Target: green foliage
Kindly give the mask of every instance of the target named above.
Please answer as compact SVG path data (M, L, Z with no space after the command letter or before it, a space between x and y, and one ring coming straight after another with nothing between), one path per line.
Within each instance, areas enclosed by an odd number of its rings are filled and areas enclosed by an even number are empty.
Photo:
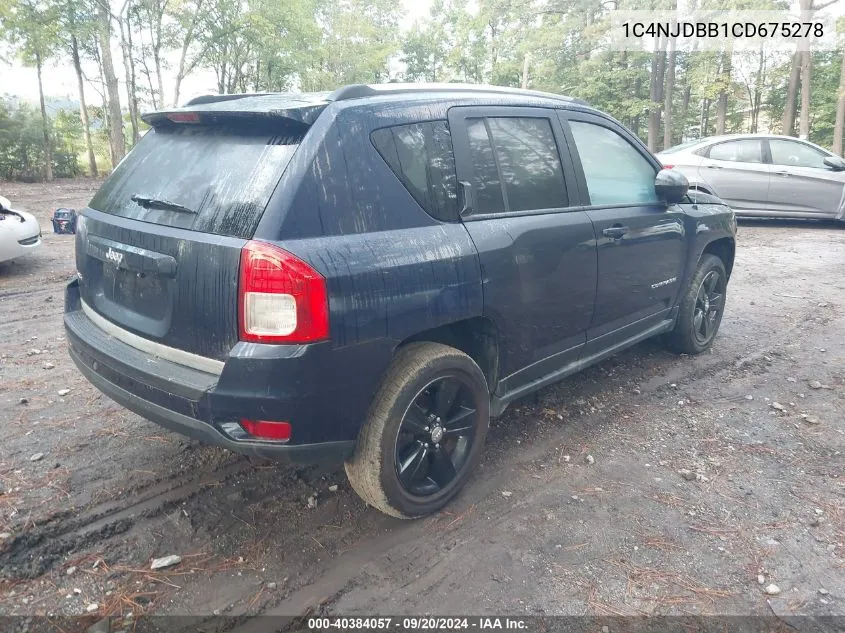
M403 30L401 0L127 0L114 4L113 50L121 50L123 65L134 63L138 81L129 89L145 108L170 105L168 99L179 91L163 85L159 64L167 77L178 71L180 80L200 68L215 72L218 92L329 90L344 84L392 81L466 82L528 87L582 98L645 137L651 112L664 110L663 98L652 103L650 92L654 53L608 51L611 9L672 9L678 0L433 0L428 15ZM720 95L727 95L726 132L780 131L792 54L783 52L737 53L725 51L676 53L674 90L671 95L672 143L714 133ZM96 15L100 0L0 0L0 32L8 50L28 65L49 60L69 60L73 37L88 68L99 69ZM87 160L78 113L60 113L42 124L29 106L6 106L0 124L0 140L5 139L0 177L36 178L46 141L55 153L54 167L58 175L78 173ZM810 139L825 146L832 142L842 51L813 53ZM95 70L86 80L94 97L89 109L93 150L102 163L108 163L109 147L102 102L103 88ZM694 0L687 6L741 9L784 9L787 0ZM132 123L127 113L123 125Z
M45 159L44 154L42 119L37 109L25 102L14 105L0 99L0 179L31 181L40 180L42 176L41 169ZM54 133L50 135L53 143L53 172L56 177L74 177L81 174L76 152L81 148L81 127L78 116L74 118L70 113L60 112L53 122ZM58 144L56 138L62 139Z

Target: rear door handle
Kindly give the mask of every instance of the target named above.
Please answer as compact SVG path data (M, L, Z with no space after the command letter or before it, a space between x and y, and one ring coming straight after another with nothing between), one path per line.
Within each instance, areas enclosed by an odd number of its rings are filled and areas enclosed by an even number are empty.
M629 228L626 226L617 225L607 228L605 228L602 232L604 236L609 237L615 239L620 239L628 232Z
M791 175L789 172L785 171L777 171L776 170L775 175L787 177Z
M720 165L711 164L709 165L705 165L706 168L713 169L722 169L724 168Z

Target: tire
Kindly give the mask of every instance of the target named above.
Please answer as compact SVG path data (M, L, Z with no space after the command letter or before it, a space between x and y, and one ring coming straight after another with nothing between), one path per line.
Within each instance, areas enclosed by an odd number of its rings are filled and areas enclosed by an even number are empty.
M412 343L399 349L375 396L351 458L344 466L352 488L366 503L391 516L407 519L422 517L440 510L458 493L477 465L489 426L489 392L484 373L469 356L454 348L438 343ZM452 404L448 405L449 397L454 392Z
M727 281L727 274L722 260L712 254L705 254L701 258L693 276L679 303L679 312L674 329L668 335L666 339L669 348L676 352L694 355L702 353L711 347L717 333L724 312ZM713 284L713 293L702 288L704 283ZM712 300L715 295L721 296L717 304ZM707 294L706 303L702 297L702 291ZM717 312L711 312L715 308Z

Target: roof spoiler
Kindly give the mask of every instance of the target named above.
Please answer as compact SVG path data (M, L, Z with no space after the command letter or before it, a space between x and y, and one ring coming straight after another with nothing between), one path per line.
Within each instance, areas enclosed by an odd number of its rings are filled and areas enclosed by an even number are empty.
M328 103L321 95L307 96L291 93L243 93L221 95L211 94L203 95L193 98L180 107L146 113L141 116L142 120L153 126L165 124L180 123L210 124L252 121L275 122L282 120L292 122L299 126L306 127L313 123Z

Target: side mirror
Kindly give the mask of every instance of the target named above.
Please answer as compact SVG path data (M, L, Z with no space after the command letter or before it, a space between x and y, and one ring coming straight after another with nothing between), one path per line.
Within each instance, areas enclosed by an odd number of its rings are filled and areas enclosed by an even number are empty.
M687 179L681 172L671 169L663 169L656 175L654 187L657 198L668 205L679 203L683 200L689 188L689 184Z
M0 196L0 211L12 210L11 209L11 202L6 198L2 196Z
M835 171L845 171L845 160L837 156L830 156L824 158L824 164L831 168Z

